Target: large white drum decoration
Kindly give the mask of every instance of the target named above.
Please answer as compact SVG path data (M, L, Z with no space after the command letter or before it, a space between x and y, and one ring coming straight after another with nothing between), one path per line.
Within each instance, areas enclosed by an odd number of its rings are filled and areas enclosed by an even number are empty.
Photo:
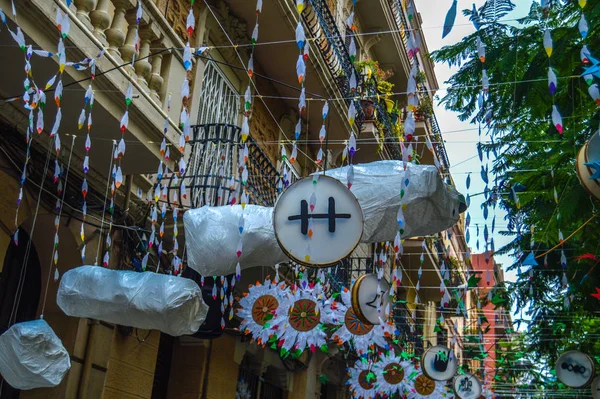
M367 274L358 278L353 286L351 299L353 311L362 322L367 324L378 325L387 320L390 312L390 289L389 285L384 279L378 280L377 275L373 274Z
M465 374L454 377L453 386L454 392L458 399L479 399L482 394L482 387L481 383L478 378L474 375L469 373L465 373Z
M363 216L361 208L356 198L339 180L326 176L321 176L317 179L313 178L305 178L294 183L280 196L275 206L273 217L273 225L276 238L283 252L293 260L304 265L314 267L328 267L349 256L358 244L363 233Z
M422 370L425 375L430 378L437 381L446 381L452 378L456 373L458 366L453 350L441 345L440 345L429 348L423 355L421 361Z
M587 355L581 352L572 350L564 353L558 358L556 365L556 376L565 385L572 388L581 388L586 386L591 382L595 375L595 368L593 360Z

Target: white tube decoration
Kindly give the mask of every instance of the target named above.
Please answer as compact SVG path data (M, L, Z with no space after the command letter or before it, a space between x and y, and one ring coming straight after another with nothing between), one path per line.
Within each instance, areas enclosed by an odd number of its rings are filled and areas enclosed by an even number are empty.
M457 222L460 214L466 210L464 199L454 188L444 183L435 166L408 164L405 172L402 161L379 161L374 163L354 165L354 180L351 190L362 207L364 218L364 229L361 242L365 243L393 241L398 230L396 215L401 204L406 204L405 217L406 224L404 238L434 234L447 229ZM207 276L234 274L238 261L243 269L258 266L271 266L288 260L276 241L272 223L273 208L249 205L244 212L245 225L242 239L244 251L238 260L236 253L239 217L242 211L241 206L204 207L187 211L184 215L188 265L201 274ZM326 171L327 175L346 183L347 166ZM405 179L409 179L409 185L404 198L400 199L400 191Z
M144 329L156 329L173 336L178 336L196 333L206 318L208 307L203 301L200 287L190 279L149 272L140 273L132 271L112 270L97 266L82 266L66 272L62 277L57 295L57 303L64 313L70 316L100 320L111 323Z

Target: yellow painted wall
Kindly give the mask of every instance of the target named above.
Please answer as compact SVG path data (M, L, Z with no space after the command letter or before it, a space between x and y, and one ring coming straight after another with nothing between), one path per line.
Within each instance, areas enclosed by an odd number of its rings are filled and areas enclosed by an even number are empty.
M172 359L167 398L170 399L201 399L204 370L209 349L208 344L187 345L182 343L177 339L173 345Z
M111 347L103 393L102 397L106 399L129 398L151 398L160 334L158 331L136 330L134 329L132 335L124 336L119 330L115 328ZM137 338L143 339L141 343Z
M216 399L235 398L239 368L239 365L234 361L234 357L236 342L236 337L225 334L218 338L213 340L212 342L207 384L206 389L206 399Z

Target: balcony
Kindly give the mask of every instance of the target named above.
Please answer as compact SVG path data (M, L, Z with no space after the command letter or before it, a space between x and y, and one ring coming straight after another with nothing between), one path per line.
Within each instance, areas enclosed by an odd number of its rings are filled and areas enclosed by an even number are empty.
M26 43L55 53L59 35L53 19L59 9L70 16L71 30L65 43L68 62L94 57L102 50L106 50L105 55L97 60L96 77L92 82L95 93L95 102L93 110L92 147L90 152L91 168L107 179L112 155L112 142L121 138L120 121L125 109L124 93L132 81L134 100L129 109L129 127L123 137L128 144L122 167L124 175L137 175L150 172L156 163L165 117L169 117L169 132L166 137L170 143L178 143L180 132L177 126L181 103L178 96L174 94L171 112L167 115L166 95L170 92L178 93L185 73L180 53L169 49L182 47L182 42L164 20L151 0L142 1L144 12L139 31L140 43L138 52L135 47L135 0L74 1L68 9L63 1L34 0L17 5L18 23L26 36ZM79 131L77 124L79 114L84 105L84 94L90 82L90 72L67 66L63 77L64 91L60 132L81 135L75 143L75 153L84 153L84 131ZM23 74L22 53L5 30L0 36L0 44L5 48L4 57L16 61L5 64L4 72L0 77L1 97L8 98L23 95L22 80ZM42 87L58 70L58 58L37 58L32 58L32 71L38 86ZM17 101L8 105L2 112L7 120L17 126L22 126L27 117ZM47 130L53 125L56 106L50 95L44 112ZM0 7L10 10L10 0L0 0ZM62 136L63 147L69 148L71 141ZM173 158L178 158L175 154L179 145L173 145ZM133 56L137 60L131 67Z
M182 204L187 207L196 208L206 205L218 206L227 204L231 193L230 183L232 176L237 188L241 187L241 181L239 177L237 160L239 155L239 151L243 149L241 143L241 130L238 126L227 124L204 124L192 126L192 137L189 143L191 148L188 165L184 175L178 178L171 174L164 176L161 184L167 186L170 193L167 197L168 206L172 206L174 195L178 200L178 204ZM272 207L275 203L278 193L277 187L282 177L270 160L255 141L250 136L247 141L248 149L248 159L246 163L249 172L248 183L246 187L250 204ZM182 198L180 190L180 180L184 180L189 193L189 198ZM292 174L289 182L295 181L296 176Z

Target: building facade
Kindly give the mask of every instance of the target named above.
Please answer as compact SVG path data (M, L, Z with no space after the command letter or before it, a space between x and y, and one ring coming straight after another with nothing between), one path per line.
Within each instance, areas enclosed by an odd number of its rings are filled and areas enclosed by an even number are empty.
M508 343L513 340L512 322L510 312L504 308L495 305L491 300L495 292L499 292L504 282L504 273L500 264L494 261L493 253L489 251L481 254L472 254L471 259L473 267L481 279L478 284L479 295L482 299L477 309L476 316L485 318L479 330L473 325L469 330L469 336L476 337L477 347L473 352L478 353L482 349L488 356L479 360L477 365L481 376L488 387L496 383L497 362L506 346L502 343ZM482 334L478 337L480 330Z
M259 17L260 31L256 46L251 43L257 16L254 2L222 0L193 2L195 27L190 44L194 49L208 48L193 59L193 67L187 72L184 58L189 2L182 0L140 0L144 12L138 21L136 0L51 0L33 0L16 3L17 18L12 17L10 0L0 0L12 30L18 25L33 48L56 52L59 35L56 24L57 9L70 18L70 32L64 42L68 61L97 58L94 79L89 71L68 64L63 75L61 151L50 151L55 141L48 135L58 106L48 100L46 127L26 141L30 118L23 102L23 53L4 29L0 34L7 63L0 78L2 149L0 177L5 194L0 198L0 255L1 259L0 291L0 333L16 323L43 316L59 336L71 356L72 368L59 387L19 392L2 383L2 398L234 398L243 390L252 398L346 398L346 368L350 363L347 353L334 346L326 353L305 353L298 359L283 359L276 351L259 347L238 331L239 320L233 319L222 330L219 311L204 324L196 335L179 338L98 321L68 317L56 306L57 281L52 277L84 264L101 265L108 251L107 268L140 270L149 229L153 193L158 185L169 215L175 205L183 208L226 204L221 177L234 174L244 115L245 90L249 86L248 61L253 53L254 86L249 128L249 203L274 206L284 168L292 182L317 170L323 99L329 99L328 137L323 163L327 168L340 166L350 130L356 129L359 141L355 164L384 159L402 159L402 131L409 99L406 95L412 69L418 71L414 161L437 166L442 177L452 185L447 156L431 104L438 86L414 4L398 0L359 1L354 7L350 0L310 0L300 15L292 1L265 2ZM464 295L463 312L440 308L444 292L466 283L465 272L471 268L462 217L457 225L437 235L406 240L400 264L404 277L396 295L401 303L393 316L403 345L417 356L435 344L454 345L459 361L463 361L465 314L474 305L472 295ZM343 262L331 282L348 287L361 274L373 271L383 246L362 244ZM299 116L297 106L300 89L294 68L298 54L294 32L299 21L304 27L310 52L306 67L307 111ZM58 57L34 59L30 74L41 88L58 71ZM86 93L91 81L95 98L89 150L79 114L87 105ZM110 185L115 149L124 137L127 152L117 160L124 176L111 201ZM273 268L245 270L234 294L240 297L248 285L275 273ZM298 117L303 121L301 152L294 164L280 157L283 146L290 155ZM386 73L391 88L384 94L365 70L373 60ZM180 152L180 112L186 106L193 126L189 144ZM159 253L147 266L164 273L179 273L170 256ZM173 177L180 158L185 159L188 195L182 195ZM157 175L163 136L171 154L163 176ZM182 81L190 81L190 94L182 101ZM347 116L352 104L358 109L353 127ZM125 106L130 119L126 129L120 130ZM130 83L134 87L131 105L124 100ZM60 243L56 262L53 236L57 230ZM51 170L57 163L63 172L54 180ZM208 304L212 284L203 285ZM171 238L174 225L169 223L165 237ZM81 191L84 178L89 186L85 197ZM184 277L199 279L192 271L184 271ZM346 23L353 11L355 29ZM56 211L56 200L63 198L62 210ZM17 211L16 204L22 185L24 191ZM354 38L356 55L349 44ZM21 184L25 164L26 182Z

